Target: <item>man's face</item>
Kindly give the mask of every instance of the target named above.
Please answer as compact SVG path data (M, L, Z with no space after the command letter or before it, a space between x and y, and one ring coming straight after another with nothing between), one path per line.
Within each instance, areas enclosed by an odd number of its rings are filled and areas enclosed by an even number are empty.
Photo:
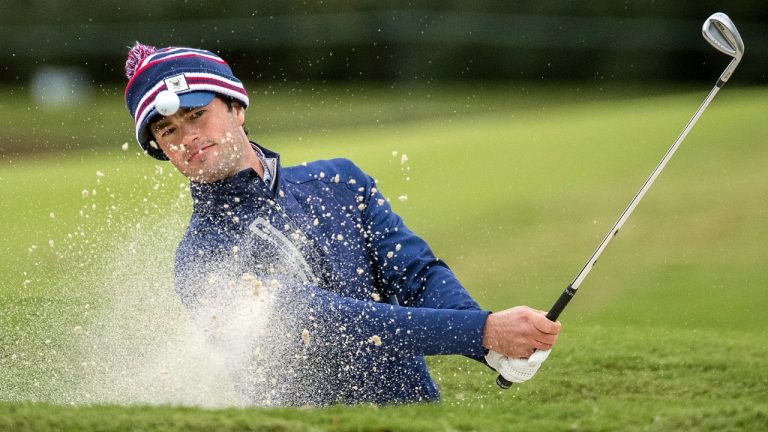
M149 125L156 142L175 167L184 175L194 181L203 182L213 182L231 176L248 166L244 154L248 141L242 128L244 121L244 108L233 102L231 110L224 101L216 97L207 105L199 108L181 109L174 115L166 117L160 117Z

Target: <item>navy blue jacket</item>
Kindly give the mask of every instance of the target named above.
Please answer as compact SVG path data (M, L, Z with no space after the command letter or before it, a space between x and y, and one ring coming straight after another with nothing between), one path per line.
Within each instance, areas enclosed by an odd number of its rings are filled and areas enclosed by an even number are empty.
M246 403L269 405L292 405L370 402L375 404L437 400L440 392L428 372L423 356L446 354L465 355L479 360L483 357L482 332L488 312L480 309L443 261L436 258L426 243L404 225L369 176L347 159L335 159L282 168L277 154L262 148L266 157L277 160L271 188L250 168L217 183L191 183L193 213L176 255L176 289L181 299L215 346L219 347L234 378L235 387Z

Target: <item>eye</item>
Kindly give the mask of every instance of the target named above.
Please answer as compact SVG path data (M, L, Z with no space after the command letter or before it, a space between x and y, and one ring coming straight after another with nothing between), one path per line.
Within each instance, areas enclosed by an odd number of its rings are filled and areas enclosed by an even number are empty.
M169 136L175 132L176 128L174 127L167 127L169 128L164 128L161 132L161 137L165 137Z
M191 113L190 117L191 119L195 119L199 118L204 114L206 110L202 109L201 110L193 111Z

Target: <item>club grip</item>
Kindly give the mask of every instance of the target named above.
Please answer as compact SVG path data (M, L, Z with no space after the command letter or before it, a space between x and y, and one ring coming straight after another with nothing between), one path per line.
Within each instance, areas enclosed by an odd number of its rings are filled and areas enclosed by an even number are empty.
M559 316L573 297L577 290L572 287L570 284L563 292L554 304L547 313L546 318L553 322L557 320Z
M553 322L557 320L559 316L576 293L576 289L569 285L546 314L546 318ZM508 389L514 384L507 380L499 373L496 380L496 384L502 389Z
M496 383L500 388L505 390L510 388L513 384L513 383L507 380L500 374L499 374L496 379Z

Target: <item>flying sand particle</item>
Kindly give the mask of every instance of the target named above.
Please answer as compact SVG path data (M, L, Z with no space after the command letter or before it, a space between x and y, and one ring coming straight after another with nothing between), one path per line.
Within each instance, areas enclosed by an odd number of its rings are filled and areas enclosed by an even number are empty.
M381 346L382 344L381 338L377 335L372 335L368 340L368 342L370 342L374 344L376 346Z
M263 286L262 282L259 280L254 280L251 285L251 294L254 296L258 297L261 293Z

